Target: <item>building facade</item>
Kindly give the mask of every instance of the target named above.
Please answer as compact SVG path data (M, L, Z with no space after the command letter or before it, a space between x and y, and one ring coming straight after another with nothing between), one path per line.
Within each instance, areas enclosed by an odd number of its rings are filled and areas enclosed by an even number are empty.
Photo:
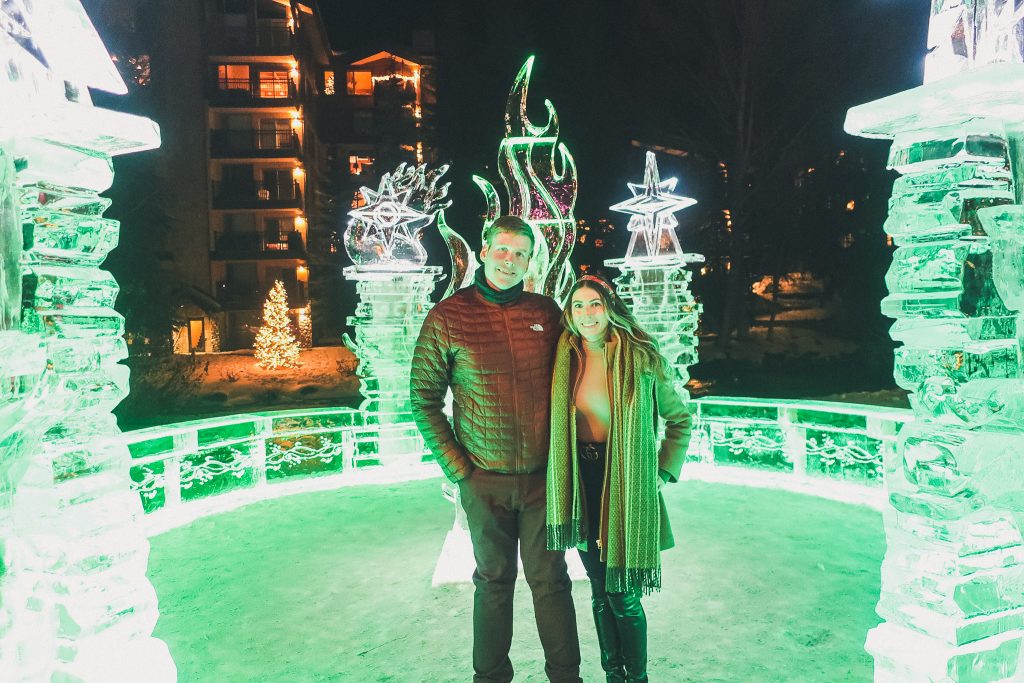
M173 347L176 353L202 353L251 347L262 320L262 305L276 280L283 281L297 330L310 329L312 320L321 322L312 332L320 341L339 341L344 321L340 271L347 263L341 241L348 210L359 203L359 186L376 184L380 173L400 163L434 160L429 123L434 105L432 36L419 31L413 46L357 52L334 50L317 4L311 0L196 0L123 3L110 0L91 0L91 13L101 34L113 33L134 46L134 54L122 56L122 70L146 64L146 88L155 95L152 115L161 126L164 144L158 155L161 199L172 228L163 246L168 255L167 277L177 281Z

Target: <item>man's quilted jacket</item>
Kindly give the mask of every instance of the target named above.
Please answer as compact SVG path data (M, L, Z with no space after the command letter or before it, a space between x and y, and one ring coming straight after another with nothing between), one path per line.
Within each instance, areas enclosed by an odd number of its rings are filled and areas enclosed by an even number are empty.
M549 297L525 292L514 302L501 305L487 301L473 285L440 302L428 314L420 332L412 361L410 386L412 411L415 422L446 476L454 483L470 475L475 467L503 473L532 473L545 469L548 455L550 390L554 353L560 332L558 307ZM454 428L442 411L447 387L452 386Z

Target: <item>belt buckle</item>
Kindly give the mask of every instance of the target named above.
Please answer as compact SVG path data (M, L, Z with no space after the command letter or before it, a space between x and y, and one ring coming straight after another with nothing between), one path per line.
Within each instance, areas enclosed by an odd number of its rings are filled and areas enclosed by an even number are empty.
M600 453L597 447L591 443L583 443L580 457L585 460L591 461L595 461L599 459Z

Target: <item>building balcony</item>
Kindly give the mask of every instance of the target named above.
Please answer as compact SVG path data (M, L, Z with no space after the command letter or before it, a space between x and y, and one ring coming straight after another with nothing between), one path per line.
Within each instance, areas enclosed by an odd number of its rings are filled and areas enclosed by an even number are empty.
M211 157L216 158L294 158L299 156L300 146L298 137L293 131L241 129L211 130Z
M223 29L221 34L214 39L210 51L212 55L233 56L288 56L294 53L293 35L284 21L271 21L261 20L258 26L241 28L227 27Z
M224 310L257 310L262 307L274 283L273 281L263 283L248 281L227 281L218 281L216 291L216 298ZM298 282L293 279L284 283L288 298L288 307L293 308L302 308L308 301L305 282Z
M265 108L286 107L295 107L297 98L297 90L292 80L259 81L243 78L220 78L214 80L212 89L209 95L210 107L261 107Z
M301 188L299 182L283 183L228 183L215 180L212 184L212 208L217 209L283 209L287 208L302 209Z
M296 231L280 234L279 239L272 239L262 234L254 232L236 233L219 233L215 235L214 248L210 257L215 260L266 259L305 259L307 254L302 234Z

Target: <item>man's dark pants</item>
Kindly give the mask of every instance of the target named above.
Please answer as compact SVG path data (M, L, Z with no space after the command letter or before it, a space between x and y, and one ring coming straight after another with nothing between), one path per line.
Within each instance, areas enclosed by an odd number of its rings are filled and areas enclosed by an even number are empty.
M545 473L521 474L502 474L479 469L459 485L462 504L467 516L477 567L473 577L475 587L473 626L473 649L474 683L507 683L512 680L513 670L509 657L513 631L513 595L517 573L517 544L522 558L525 577L532 593L536 623L546 660L545 671L551 682L579 683L580 656L575 613L571 595L571 587L563 552L546 550L545 507Z

